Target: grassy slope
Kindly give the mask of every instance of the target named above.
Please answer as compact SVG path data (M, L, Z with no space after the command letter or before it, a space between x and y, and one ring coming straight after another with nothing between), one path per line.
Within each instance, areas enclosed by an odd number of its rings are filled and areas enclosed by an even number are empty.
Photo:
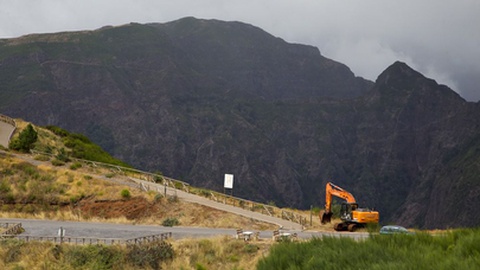
M187 203L171 197L166 198L155 192L146 193L121 183L126 179L106 169L81 166L72 166L72 162L59 166L52 165L52 159L45 159L45 156L37 156L37 160L32 163L16 157L7 152L1 152L0 157L0 198L2 202L0 216L6 218L11 217L68 220L81 220L143 224L158 224L163 220L170 218L178 219L180 225L187 226L234 228L242 227L257 230L273 229L274 226L199 205ZM60 249L51 243L25 243L14 241L0 241L0 268L31 269L46 267L50 269L82 269L118 267L125 269L136 269L140 266L128 261L129 250L123 247L113 247L95 248L70 246ZM250 269L261 256L260 249L267 250L271 241L252 245L236 240L231 237L222 237L217 239L206 239L200 240L186 239L174 242L173 247L177 254L176 260L167 263L179 269L207 265L223 265L229 269ZM62 139L46 129L35 127L39 135L39 141L36 145L37 150L45 151L55 154L58 149L64 148L68 150ZM20 132L28 123L18 121ZM108 262L110 257L119 260L122 264ZM122 196L124 190L129 190L129 197ZM141 207L141 211L128 211L134 205L136 210ZM81 260L84 255L89 259Z
M432 237L428 235L383 237L375 236L365 241L358 242L345 238L328 238L299 243L289 243L276 245L267 239L249 243L226 237L219 237L208 239L187 239L171 242L176 258L161 263L165 269L256 269L277 269L356 269L360 268L377 269L403 269L415 267L427 269L432 265L438 268L454 268L471 269L480 263L480 251L477 244L480 237L479 230L467 230L449 233L444 237ZM181 224L189 226L234 227L252 226L258 229L265 229L262 224L253 224L250 220L200 206L160 197L155 192L145 193L114 181L117 177L109 171L80 167L74 170L66 166L52 166L48 160L34 165L6 154L0 154L0 196L3 201L1 217L29 217L68 220L87 220L136 223L158 223L158 217L171 217L178 218ZM60 249L51 243L24 243L13 241L2 241L0 245L0 268L32 269L44 267L51 269L68 269L111 268L134 269L139 268L128 257L131 251L123 247L84 247L66 246ZM105 208L114 208L107 205L100 211L95 211L94 200L119 201L145 205L152 215L144 215L133 217L123 212L112 212L112 216L106 216ZM65 145L49 131L37 128L41 139L38 147L46 149L57 149ZM126 198L121 195L124 189L130 190L131 198ZM76 204L90 207L74 207ZM106 174L111 181L105 181ZM20 127L27 126L23 122Z
M3 202L1 216L32 217L56 219L91 220L104 220L133 223L159 224L159 219L176 218L184 226L224 227L236 228L243 226L253 229L262 229L273 228L273 225L266 224L199 205L186 203L174 198L167 198L153 191L145 193L128 185L128 178L108 169L96 167L89 167L76 162L57 162L57 158L41 155L36 156L35 165L5 153L0 155L0 198ZM79 152L90 157L95 157L97 161L108 162L120 165L125 165L120 161L116 160L95 145L89 143L87 139L77 134L72 135L65 131L51 128L59 136L44 128L35 127L39 138L34 149L43 152L47 152L58 157L61 151L68 156L77 156ZM18 128L17 134L29 124L17 119ZM129 197L122 196L123 190L128 190ZM65 145L75 145L71 149Z

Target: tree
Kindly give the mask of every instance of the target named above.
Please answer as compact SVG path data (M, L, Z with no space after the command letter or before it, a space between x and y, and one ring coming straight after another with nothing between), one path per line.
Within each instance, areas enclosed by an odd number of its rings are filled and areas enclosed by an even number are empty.
M38 135L37 133L31 124L28 124L26 128L19 134L18 138L15 139L10 142L9 147L11 149L23 152L29 152L29 150L33 148L34 144L37 140L38 139Z

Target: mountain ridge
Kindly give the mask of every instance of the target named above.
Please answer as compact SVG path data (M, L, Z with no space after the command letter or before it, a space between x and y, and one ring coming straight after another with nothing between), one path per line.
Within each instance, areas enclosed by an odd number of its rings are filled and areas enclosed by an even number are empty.
M399 222L405 225L431 228L473 223L480 221L480 215L468 220L462 215L450 222L445 214L428 203L441 201L446 211L464 212L451 202L458 192L439 200L429 189L445 191L450 186L449 177L460 177L460 186L466 185L472 190L478 190L478 181L472 177L478 165L464 157L475 151L480 117L478 104L467 102L452 90L425 77L402 62L394 62L373 82L357 77L344 65L322 56L319 50L310 46L290 44L253 26L237 22L185 18L165 24L134 24L85 32L50 34L36 41L34 36L29 36L29 43L15 44L14 40L0 42L0 109L2 113L44 125L54 125L86 135L114 156L141 169L160 171L175 178L215 190L222 190L223 174L235 174L235 194L245 198L287 206L307 208L311 205L323 206L324 183L332 181L352 192L362 205L374 207L380 211L384 222ZM467 170L468 174L452 169L453 165Z

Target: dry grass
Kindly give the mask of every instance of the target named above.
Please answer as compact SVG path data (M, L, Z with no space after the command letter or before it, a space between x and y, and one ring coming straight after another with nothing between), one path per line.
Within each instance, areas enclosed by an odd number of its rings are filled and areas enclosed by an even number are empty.
M176 256L173 262L163 265L163 269L216 269L220 270L227 269L254 269L258 261L262 258L267 255L270 248L274 243L270 240L266 240L247 242L234 239L228 236L221 236L205 239L184 239L176 241L173 244Z
M49 261L55 260L50 251L53 244L49 243L25 243L17 242L4 245L0 249L0 258L4 258L0 262L0 269L50 269L47 266Z
M274 243L270 240L266 240L247 242L234 239L228 236L220 236L206 239L184 239L171 242L174 252L174 260L162 263L161 269L214 269L218 270L229 269L255 269L258 261L268 255L270 248ZM0 247L0 269L79 269L75 265L75 260L96 260L92 257L81 257L87 255L95 256L98 260L98 254L94 254L87 251L88 247L65 244L58 246L52 243L46 242L32 242L4 241ZM128 253L128 249L124 246L111 246L106 249L116 250L122 254ZM122 265L122 269L139 269L135 267L129 261L125 261ZM92 269L85 265L80 269ZM75 254L80 257L71 257ZM94 264L92 265L103 266L100 264ZM76 249L78 252L71 252ZM112 254L108 252L104 255ZM121 256L125 260L125 256Z
M98 167L91 167L84 164L71 170L72 163L68 163L63 166L53 166L50 159L39 155L33 162L27 154L20 159L6 154L0 156L0 176L2 169L14 170L17 175L8 175L4 180L9 182L8 191L16 198L42 197L43 201L56 201L58 205L49 203L24 205L18 200L15 205L1 205L0 217L85 221L110 222L136 224L161 224L165 218L176 218L182 226L192 226L222 228L241 228L251 230L265 230L276 229L276 225L265 223L200 205L189 203L163 196L153 191L146 192L121 183L129 182L129 179L106 168ZM50 131L46 129L33 126L39 135L39 144L45 152L54 152L64 147L61 139ZM16 118L17 127L17 133L26 127L29 123ZM121 197L121 190L129 190L130 198Z
M0 169L22 168L35 176L38 180L30 180L24 185L18 184L27 178L19 174L8 176L10 192L17 197L27 197L39 187L50 191L49 197L54 197L56 201L67 203L67 206L35 207L18 204L14 206L10 205L3 205L0 217L5 218L27 218L61 220L106 222L137 224L161 224L165 218L176 218L184 226L192 226L222 228L242 228L252 230L265 230L274 229L275 225L256 221L251 219L192 203L187 203L171 197L166 198L154 191L145 192L120 183L129 180L120 176L105 177L109 170L83 167L76 170L69 170L68 166L59 167L53 166L48 162L37 161L38 165L34 166L20 159L13 157L4 156L0 161ZM121 191L126 188L131 195L131 199L126 199L121 196ZM52 179L51 183L47 183L42 179ZM32 209L25 212L24 209Z

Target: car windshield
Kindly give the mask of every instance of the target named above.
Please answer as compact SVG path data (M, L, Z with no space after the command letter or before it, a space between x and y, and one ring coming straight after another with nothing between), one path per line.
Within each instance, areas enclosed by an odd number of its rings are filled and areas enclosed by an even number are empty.
M383 232L397 232L408 233L408 230L406 228L399 226L385 226L383 227L382 227L380 231Z

